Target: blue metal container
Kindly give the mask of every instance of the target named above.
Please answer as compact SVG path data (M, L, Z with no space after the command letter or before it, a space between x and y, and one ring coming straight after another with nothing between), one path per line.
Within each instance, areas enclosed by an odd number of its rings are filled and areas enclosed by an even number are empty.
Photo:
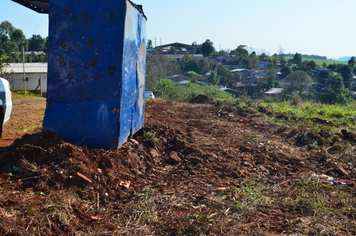
M126 141L128 137L143 127L145 102L144 98L145 84L145 62L146 20L141 7L134 4L128 0L105 0L97 1L65 0L51 0L49 7L49 29L47 105L43 125L43 130L50 130L61 135L65 141L80 145L109 148L114 147L118 148Z

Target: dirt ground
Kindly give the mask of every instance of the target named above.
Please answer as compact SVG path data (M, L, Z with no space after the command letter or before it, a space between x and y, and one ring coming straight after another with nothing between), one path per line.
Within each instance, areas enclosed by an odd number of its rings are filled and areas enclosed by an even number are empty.
M0 234L7 235L356 235L355 206L355 190L352 184L356 178L354 155L343 155L343 159L333 159L341 150L340 143L355 143L352 133L345 131L338 136L340 142L327 150L311 145L298 146L293 138L286 136L275 123L266 120L261 114L249 116L239 116L236 107L211 104L211 100L199 98L191 103L180 103L158 99L146 101L145 127L119 149L93 149L64 142L60 136L48 131L42 132L41 127L45 106L45 98L16 98L11 119L4 127L0 157ZM336 186L319 181L324 175L351 181Z

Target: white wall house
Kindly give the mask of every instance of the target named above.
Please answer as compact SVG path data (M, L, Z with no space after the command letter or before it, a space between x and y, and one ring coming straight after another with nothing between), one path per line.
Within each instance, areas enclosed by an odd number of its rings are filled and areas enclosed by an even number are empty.
M5 77L9 82L11 86L14 90L25 90L29 91L34 92L36 89L36 93L42 93L42 94L47 92L47 63L25 63L25 75L26 81L24 81L23 63L10 63L10 66L7 68ZM10 72L15 73L9 76L9 75Z

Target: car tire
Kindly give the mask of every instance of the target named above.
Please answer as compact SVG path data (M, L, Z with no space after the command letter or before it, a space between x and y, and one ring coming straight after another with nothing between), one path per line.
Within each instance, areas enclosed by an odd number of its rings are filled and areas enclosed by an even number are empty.
M0 138L1 140L3 126L4 118L4 112L1 108L0 113Z

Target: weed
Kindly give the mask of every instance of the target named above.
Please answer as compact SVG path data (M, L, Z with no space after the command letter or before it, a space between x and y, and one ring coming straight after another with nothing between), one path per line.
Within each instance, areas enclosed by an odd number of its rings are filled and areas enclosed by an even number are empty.
M159 143L160 139L156 137L156 133L151 131L147 131L143 130L144 135L142 136L144 136L144 140L142 141L146 141L149 140L153 141L157 143Z

